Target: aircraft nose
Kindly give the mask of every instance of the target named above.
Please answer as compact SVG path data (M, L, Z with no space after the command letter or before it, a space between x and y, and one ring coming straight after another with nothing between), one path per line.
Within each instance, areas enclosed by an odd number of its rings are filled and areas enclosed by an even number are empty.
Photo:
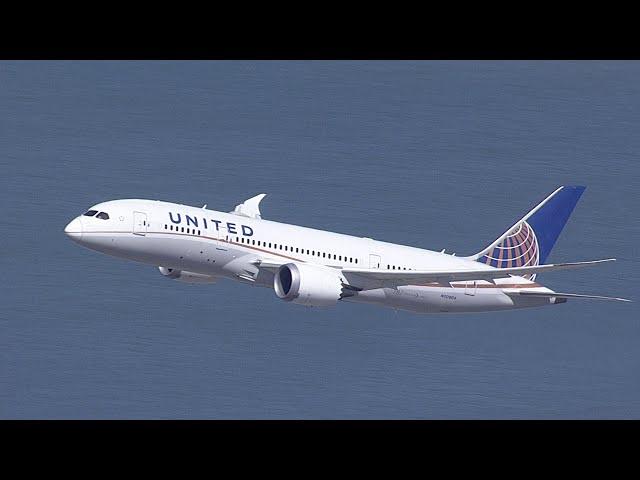
M65 234L73 240L81 239L83 230L82 225L82 221L80 217L75 217L72 221L68 223L64 230Z

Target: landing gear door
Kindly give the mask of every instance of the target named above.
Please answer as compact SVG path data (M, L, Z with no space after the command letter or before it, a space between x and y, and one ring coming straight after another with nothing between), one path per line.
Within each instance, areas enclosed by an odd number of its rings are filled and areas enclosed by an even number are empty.
M133 227L133 233L137 235L142 235L142 236L146 235L147 231L148 224L147 217L146 213L142 212L134 211L133 214L134 218Z
M377 269L381 268L381 258L379 255L371 254L369 256L369 268L372 269Z

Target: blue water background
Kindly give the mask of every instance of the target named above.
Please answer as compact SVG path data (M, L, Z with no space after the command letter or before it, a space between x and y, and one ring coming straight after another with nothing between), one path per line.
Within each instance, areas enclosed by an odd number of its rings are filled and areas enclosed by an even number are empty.
M618 262L590 269L545 274L538 279L560 291L617 295L639 300L640 66L637 62L4 62L0 63L0 287L0 418L640 418L640 317L637 304L574 301L547 308L502 313L426 316L343 302L331 309L309 309L279 301L272 291L225 281L215 285L188 286L162 278L156 268L104 256L72 244L61 231L69 220L96 202L119 198L151 198L228 210L256 193L269 193L261 207L265 218L465 255L482 248L560 184L582 184L588 187L548 260L569 261L616 257Z

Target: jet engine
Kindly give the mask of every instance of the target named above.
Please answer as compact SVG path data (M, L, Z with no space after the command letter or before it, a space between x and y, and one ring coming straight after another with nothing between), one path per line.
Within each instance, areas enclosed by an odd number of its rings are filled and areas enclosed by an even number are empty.
M178 270L176 269L159 266L159 270L162 275L168 278L179 281L185 283L199 284L208 283L216 283L219 278L212 276L191 272Z
M341 296L344 279L340 273L331 268L308 264L289 263L280 266L274 278L274 289L277 296L282 300L309 306L326 306L335 305Z

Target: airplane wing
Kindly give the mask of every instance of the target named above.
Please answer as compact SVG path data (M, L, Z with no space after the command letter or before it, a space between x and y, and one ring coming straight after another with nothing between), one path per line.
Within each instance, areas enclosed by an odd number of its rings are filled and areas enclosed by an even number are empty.
M260 194L253 197L240 204L237 205L233 211L228 213L251 218L261 219L261 213L259 208L259 204L266 195L267 194Z
M570 269L590 266L606 262L615 261L615 258L591 261L540 265L534 266L503 268L456 270L445 271L441 270L413 270L407 271L372 269L348 268L342 269L342 273L352 285L358 285L358 278L371 281L386 286L413 285L436 282L444 283L462 281L484 280L489 281L499 278L504 278L548 271Z

